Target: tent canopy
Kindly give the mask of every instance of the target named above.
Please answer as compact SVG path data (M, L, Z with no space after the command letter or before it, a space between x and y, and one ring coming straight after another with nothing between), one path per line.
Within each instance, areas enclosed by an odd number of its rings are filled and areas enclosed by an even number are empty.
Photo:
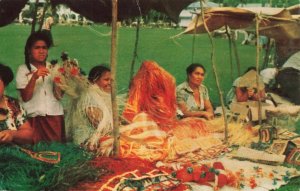
M244 29L248 31L255 31L256 21L258 17L259 23L259 31L260 35L264 35L276 40L295 39L300 39L300 24L298 20L294 18L290 11L293 10L293 13L299 10L299 6L294 8L289 9L279 8L267 8L263 7L247 8L237 8L225 7L209 8L204 11L204 22L200 16L196 17L189 25L183 33L190 34L194 33L195 25L197 23L196 29L196 33L204 33L206 32L204 24L205 21L209 31L213 31L225 26L227 26L232 29Z
M172 20L176 22L178 21L180 12L191 3L197 0L118 0L118 19L122 20L147 14L151 10L155 10L167 14ZM51 5L54 6L61 4L67 5L72 10L80 14L90 20L97 22L111 22L111 18L112 2L111 0L50 0ZM6 25L10 23L18 16L22 9L26 4L28 0L0 0L0 27Z

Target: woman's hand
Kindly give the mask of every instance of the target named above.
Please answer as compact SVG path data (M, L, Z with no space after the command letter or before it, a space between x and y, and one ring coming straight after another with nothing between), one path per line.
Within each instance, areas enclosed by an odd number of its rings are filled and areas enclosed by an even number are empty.
M202 113L202 115L205 119L210 120L214 119L214 114L210 112L206 112L206 111Z
M35 88L36 81L39 77L43 77L43 78L49 74L49 70L45 67L40 67L34 72L29 82L24 89L19 89L20 91L21 97L24 102L26 102L32 99L34 90Z
M32 77L35 79L38 79L40 77L44 77L48 75L49 74L49 70L45 67L40 67L42 68L36 69L38 70L34 72Z
M13 141L13 134L12 130L3 130L5 131L1 131L0 134L0 143L9 143Z
M210 100L204 100L204 103L205 111L189 111L185 103L178 103L178 107L182 112L184 117L200 117L204 118L208 120L210 120L214 118L213 108L211 104Z

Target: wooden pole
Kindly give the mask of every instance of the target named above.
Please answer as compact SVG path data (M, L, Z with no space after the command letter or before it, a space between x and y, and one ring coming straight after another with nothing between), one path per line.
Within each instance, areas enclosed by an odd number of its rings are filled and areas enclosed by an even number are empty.
M262 110L261 101L259 85L259 67L259 60L260 50L259 33L259 24L260 20L259 15L256 15L256 82L257 86L258 100L258 115L259 125L263 124L262 123Z
M227 145L228 141L228 126L226 114L225 106L223 98L223 94L220 88L220 84L219 81L216 67L215 62L215 49L213 40L210 32L206 24L204 14L203 4L202 0L200 0L201 10L201 14L205 29L207 31L209 39L210 39L212 50L211 56L212 66L213 71L214 75L218 90L221 106L222 106L223 116L225 127L224 137L224 141Z
M35 7L33 15L33 19L31 29L31 34L35 32L36 18L37 20L36 16L37 18L37 13L39 0L36 0L35 5Z
M119 118L117 101L116 96L117 98L117 84L116 79L117 53L117 22L118 4L117 6L118 0L112 0L112 24L111 22L112 28L111 49L111 72L112 84L111 97L112 101L113 119L113 135L114 139L113 146L113 155L117 157L119 156Z

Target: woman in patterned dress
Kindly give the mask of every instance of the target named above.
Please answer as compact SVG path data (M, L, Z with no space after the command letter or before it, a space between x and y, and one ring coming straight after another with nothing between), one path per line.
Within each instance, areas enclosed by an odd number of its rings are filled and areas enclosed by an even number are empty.
M209 120L214 118L213 108L209 98L208 91L206 87L201 83L204 79L205 75L205 69L203 65L196 63L192 63L194 64L189 65L186 70L187 74L187 81L179 85L176 89L177 103L183 117L197 117L204 118Z
M32 143L32 138L33 130L30 125L26 118L26 114L23 108L19 104L17 100L11 97L4 95L4 91L7 86L13 79L13 73L11 69L7 66L0 64L0 144L9 143L25 144Z

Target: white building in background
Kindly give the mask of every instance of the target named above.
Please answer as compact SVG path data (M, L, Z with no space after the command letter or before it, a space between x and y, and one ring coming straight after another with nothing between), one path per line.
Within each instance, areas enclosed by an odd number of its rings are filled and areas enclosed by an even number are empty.
M58 5L56 8L56 12L58 16L58 22L61 23L75 23L79 21L81 16L77 13L73 12L69 7L62 5Z
M82 24L91 24L92 22L83 17L79 14L74 12L68 7L64 5L58 5L56 8L56 13L58 16L58 23L75 24L81 23ZM32 18L23 18L22 16L22 12L26 10L29 10L30 6L28 5L32 3L35 4L36 0L29 0L27 4L25 6L22 11L19 15L18 21L21 23L26 23L30 24L32 22ZM38 14L41 14L43 10L44 5L46 2L46 0L39 0L39 7Z
M179 24L177 24L181 27L187 27L190 22L191 22L194 17L196 12L199 11L200 7L200 2L193 2L195 3L191 3L186 9L182 10L182 11L179 16ZM215 3L211 2L204 2L204 7L219 7L219 5Z

